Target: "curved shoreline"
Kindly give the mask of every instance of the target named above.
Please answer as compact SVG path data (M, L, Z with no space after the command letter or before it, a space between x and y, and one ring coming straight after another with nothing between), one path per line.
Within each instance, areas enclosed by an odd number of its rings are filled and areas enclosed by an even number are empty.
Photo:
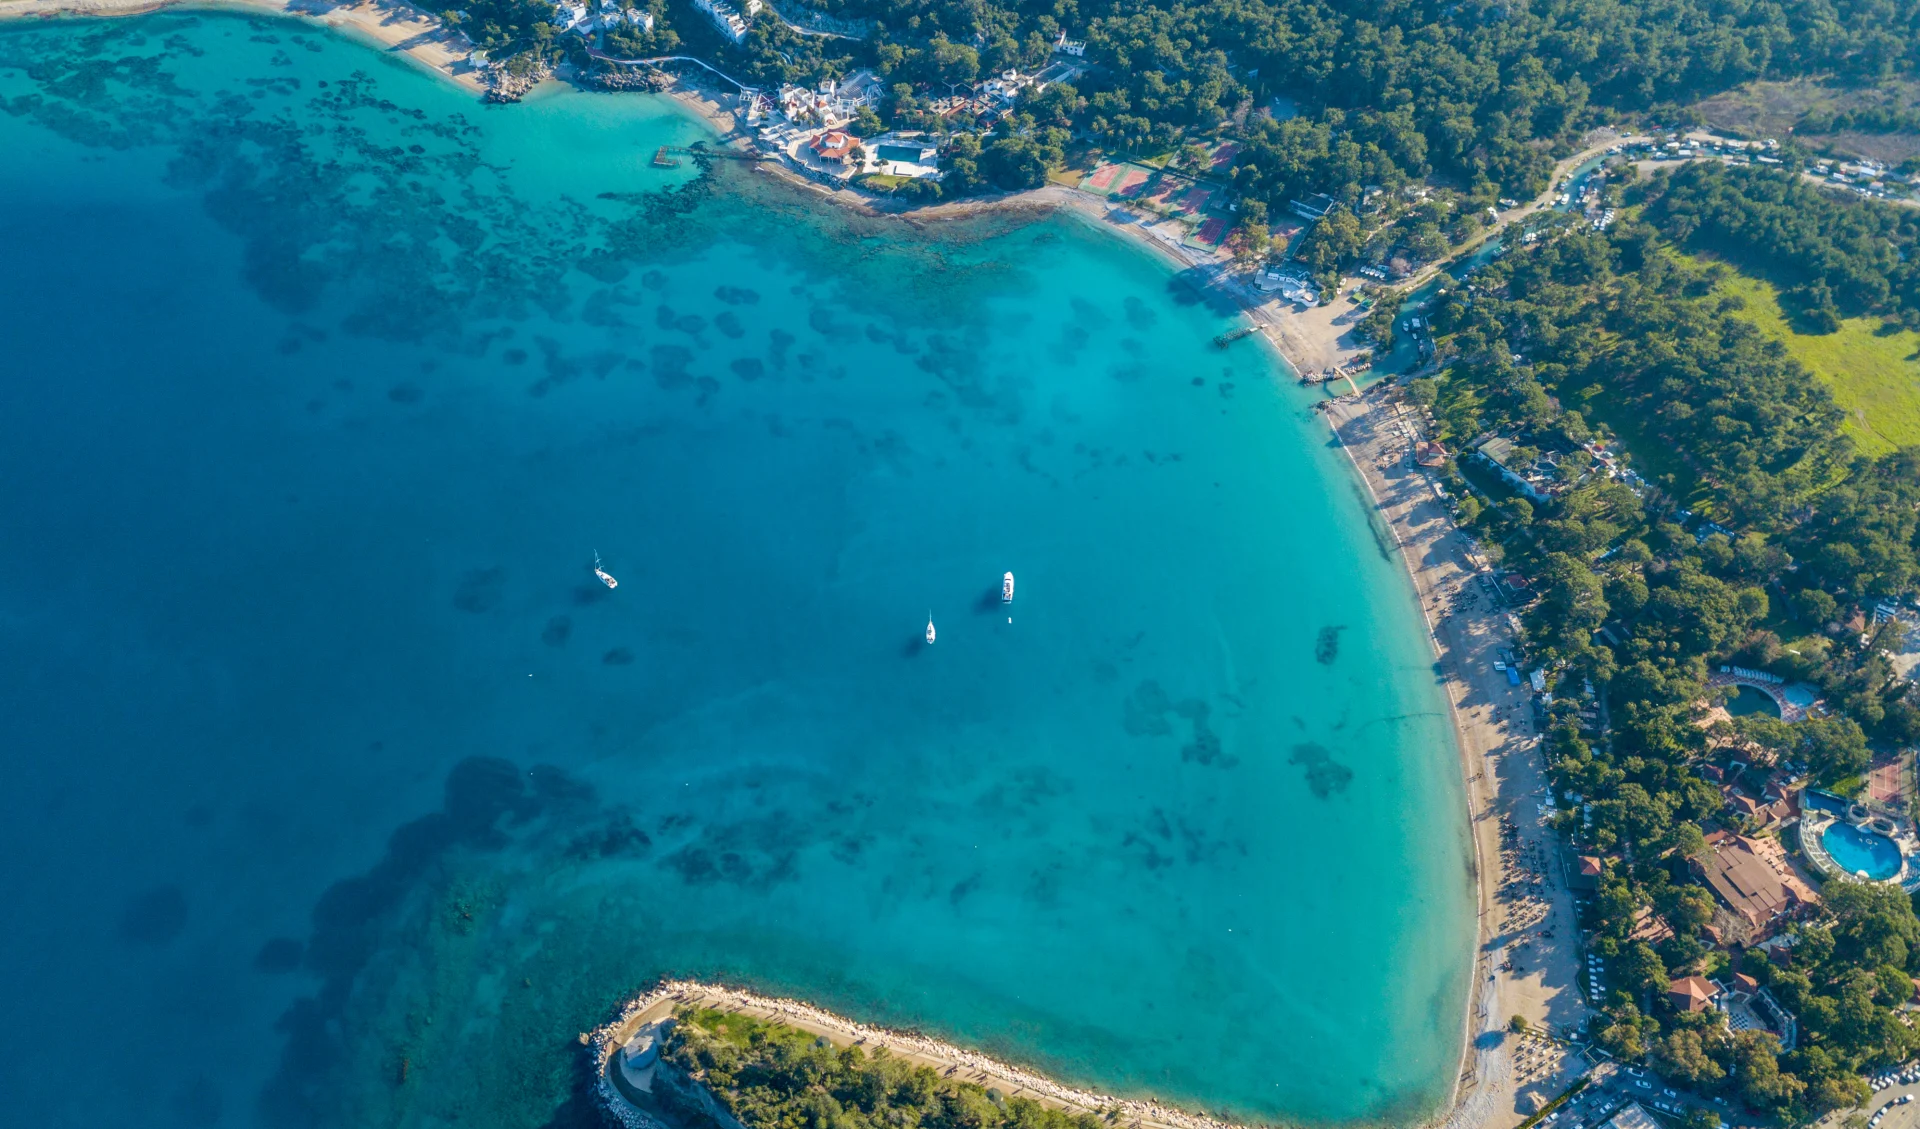
M579 1037L588 1050L597 1095L610 1113L627 1125L656 1124L622 1095L609 1078L614 1054L641 1026L670 1014L677 1005L701 1006L775 1021L848 1045L886 1048L891 1055L934 1068L947 1077L965 1074L961 1080L1004 1088L1010 1096L1029 1097L1060 1108L1102 1116L1114 1112L1116 1123L1148 1129L1246 1129L1237 1123L1170 1107L1151 1100L1122 1098L1075 1088L977 1052L913 1031L860 1023L798 1000L763 996L746 990L695 981L666 980L626 1003L614 1019Z
M239 11L307 20L380 46L385 53L402 54L470 93L483 94L486 89L474 71L460 69L471 46L451 38L430 14L398 0L233 0L0 0L0 20L131 17L172 8L218 11Z
M1476 1046L1476 1016L1483 1030L1495 1029L1504 980L1489 981L1483 955L1493 941L1490 917L1501 879L1496 839L1491 865L1481 840L1482 824L1490 813L1474 782L1493 775L1489 753L1507 740L1490 722L1463 716L1461 698L1473 689L1464 664L1446 671L1445 685L1463 774L1479 913L1462 1021L1461 1064L1480 1062L1472 1082L1461 1069L1450 1087L1451 1095L1424 1123L1499 1127L1520 1119L1487 1106L1505 1085L1503 1050ZM981 1054L920 1035L858 1024L798 1001L771 999L711 985L672 981L635 1000L614 1027L647 1010L706 996L801 1025L818 1024L818 1033L892 1046L952 1067L979 1071L1006 1084L1012 1093L1024 1090L1073 1108L1097 1112L1118 1108L1147 1129L1238 1129L1231 1123L1142 1099L1122 1099L1069 1087ZM1222 292L1267 332L1260 333L1285 368L1327 366L1301 351L1306 324L1290 326L1253 300L1217 259L1203 264L1143 228L1132 209L1059 184L991 199L958 201L898 214L852 193L828 189L760 162L784 182L811 189L842 203L919 226L991 211L1063 211L1150 251L1176 270L1205 272L1193 284ZM307 0L0 0L0 19L132 16L171 7L252 12L310 20L406 55L473 93L482 89L477 79L454 72L455 52L443 42L437 24L413 8L383 0L341 5ZM1444 582L1416 554L1420 534L1403 529L1344 434L1343 447L1383 520L1387 520L1425 616L1426 598ZM734 132L732 114L684 83L669 93L724 138ZM1336 414L1370 417L1368 429L1378 432L1387 426L1373 398L1342 397L1327 414L1339 432ZM1440 660L1448 659L1432 616L1426 616L1429 640ZM1332 348L1336 311L1328 310L1323 342L1308 343Z

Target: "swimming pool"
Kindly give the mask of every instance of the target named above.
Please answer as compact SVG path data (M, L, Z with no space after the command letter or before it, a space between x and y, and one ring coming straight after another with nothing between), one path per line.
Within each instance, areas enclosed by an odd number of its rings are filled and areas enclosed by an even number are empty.
M1780 707L1770 695L1752 686L1740 685L1735 696L1726 704L1727 711L1732 716L1737 717L1758 713L1766 714L1777 718L1782 716Z
M1902 861L1898 847L1888 838L1862 830L1844 822L1835 822L1822 833L1822 844L1838 866L1850 875L1864 873L1869 879L1890 879L1900 872Z

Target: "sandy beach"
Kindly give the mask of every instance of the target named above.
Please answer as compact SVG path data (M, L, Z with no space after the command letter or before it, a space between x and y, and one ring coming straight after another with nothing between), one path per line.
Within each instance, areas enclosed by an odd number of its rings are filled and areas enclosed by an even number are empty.
M1364 394L1331 400L1325 412L1407 564L1449 696L1461 759L1478 891L1478 935L1466 1013L1462 1068L1449 1110L1434 1119L1454 1128L1508 1129L1571 1080L1573 1068L1521 1074L1505 1027L1513 1014L1552 1031L1571 1031L1586 1014L1578 984L1577 932L1554 841L1540 808L1547 794L1526 687L1511 687L1491 664L1513 641L1508 614L1480 589L1472 542L1454 528L1429 479L1410 459L1414 419L1389 380ZM900 220L922 226L997 210L1062 210L1159 255L1198 286L1212 287L1239 305L1296 373L1350 365L1364 348L1352 330L1359 314L1345 297L1308 311L1284 307L1255 291L1228 257L1183 246L1158 216L1060 184L1031 191L914 210ZM866 1028L791 1001L771 1001L707 985L678 984L594 1036L604 1042L683 1001L747 1010L844 1041L877 1041L950 1074L1069 1107L1098 1111L1119 1107L1127 1123L1159 1129L1219 1129L1221 1122L1157 1105L1076 1091L974 1053L911 1034ZM312 19L418 61L478 95L485 87L465 62L469 46L416 8L392 2L334 3L319 0L186 0L182 7L233 8ZM123 16L172 6L167 0L0 0L0 19ZM681 81L669 93L733 143L741 141L729 99ZM876 214L892 214L883 201L818 185L764 160L757 167L837 201ZM1545 196L1503 216L1495 229L1546 204ZM1560 163L1562 172L1599 150L1595 148ZM1502 837L1502 818L1511 820L1514 836Z
M479 94L486 90L477 73L465 63L471 47L463 38L443 32L438 20L408 5L382 0L368 0L362 3L333 3L326 0L91 0L0 0L0 19L51 19L65 17L99 18L136 15L167 8L236 9L309 19L378 45L388 52L403 54L432 69L468 91Z
M1451 708L1462 766L1477 875L1479 924L1462 1068L1447 1129L1507 1129L1556 1094L1584 1070L1571 1055L1543 1070L1517 1071L1509 1019L1518 1014L1535 1029L1562 1034L1578 1026L1587 1012L1578 987L1577 928L1554 833L1545 823L1548 787L1531 716L1530 687L1513 685L1492 666L1514 644L1509 612L1477 581L1483 569L1472 541L1454 526L1431 478L1411 459L1418 418L1391 383L1328 402L1325 413L1402 555L1417 594ZM1502 819L1510 821L1514 836L1503 840Z

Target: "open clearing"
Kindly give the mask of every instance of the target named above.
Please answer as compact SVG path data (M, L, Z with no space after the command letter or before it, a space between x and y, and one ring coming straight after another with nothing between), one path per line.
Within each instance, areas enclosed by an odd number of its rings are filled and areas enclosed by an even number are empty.
M1720 284L1720 292L1741 297L1747 303L1741 315L1786 346L1791 354L1829 386L1837 402L1848 414L1848 427L1862 451L1876 455L1904 445L1920 444L1920 332L1884 333L1881 318L1848 318L1837 332L1824 335L1799 334L1790 325L1777 300L1777 290L1768 282L1732 272Z

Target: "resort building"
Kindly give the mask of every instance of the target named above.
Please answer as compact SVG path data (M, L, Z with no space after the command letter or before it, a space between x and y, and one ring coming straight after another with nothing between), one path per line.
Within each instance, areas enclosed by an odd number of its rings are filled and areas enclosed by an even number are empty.
M694 6L708 15L723 35L736 44L743 39L749 27L749 21L764 8L763 0L743 0L744 13L725 0L693 0Z
M1668 995L1669 1003L1677 1010L1693 1013L1703 1012L1711 1009L1715 998L1721 992L1718 986L1698 976L1671 980Z
M860 70L840 81L825 80L816 89L793 85L782 85L777 96L777 107L782 117L795 125L815 125L833 128L850 121L862 107L876 104L882 92L882 84L870 71Z
M1691 864L1723 904L1751 930L1755 939L1770 935L1782 919L1802 909L1819 904L1818 895L1794 872L1777 840L1748 838L1717 830L1705 837L1711 852Z
M822 163L844 165L853 159L852 154L861 147L860 139L838 130L829 130L818 135L808 144L808 148Z
M1502 436L1495 436L1482 440L1474 451L1482 462L1490 467L1509 485L1528 499L1536 503L1544 501L1553 493L1551 479L1539 472L1537 468L1520 466L1515 456L1517 446L1512 440Z
M1601 1129L1662 1129L1661 1125L1638 1103L1630 1101L1602 1125Z
M1289 202L1290 209L1303 219L1316 220L1323 218L1339 202L1324 194L1313 194L1302 200L1293 200Z
M621 8L616 0L600 0L601 15L599 22L604 30L623 30L628 27L637 29L641 32L649 34L655 30L655 19L651 12L638 6Z

